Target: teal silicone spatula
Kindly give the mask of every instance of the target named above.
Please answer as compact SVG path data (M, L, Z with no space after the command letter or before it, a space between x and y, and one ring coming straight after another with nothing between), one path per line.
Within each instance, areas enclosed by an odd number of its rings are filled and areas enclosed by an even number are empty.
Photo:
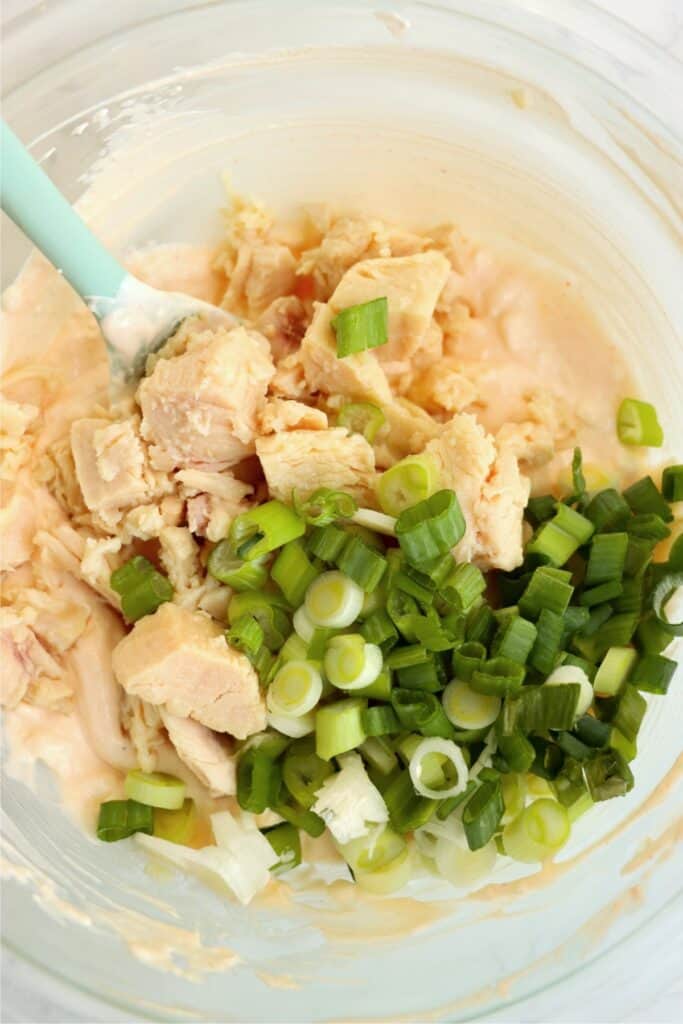
M98 320L108 350L112 377L130 381L142 373L147 355L159 348L184 318L198 313L213 327L234 325L238 321L224 310L180 293L170 293L157 290L135 278L106 250L38 165L4 121L0 121L0 195L2 208L62 274L86 302Z

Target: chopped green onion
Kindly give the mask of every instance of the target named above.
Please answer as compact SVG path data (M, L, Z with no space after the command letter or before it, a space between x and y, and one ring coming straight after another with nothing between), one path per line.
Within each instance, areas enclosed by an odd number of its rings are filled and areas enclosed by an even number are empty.
M491 649L491 655L507 658L520 664L525 664L537 639L537 626L518 615L509 618L506 622L502 623L494 639Z
M410 777L416 792L421 796L431 799L447 799L458 795L466 789L468 778L468 769L460 749L453 741L437 737L432 737L421 740L408 763ZM442 788L433 788L424 777L426 758L437 759L440 764L446 783Z
M207 564L208 573L220 582L230 586L234 591L257 590L262 588L267 581L268 573L264 558L250 561L245 561L237 556L229 539L224 539L219 542L210 553Z
M315 741L312 736L295 741L287 750L282 765L282 776L284 785L293 799L305 809L310 809L315 802L317 792L325 781L334 771L332 765L318 756L315 751Z
M626 646L630 643L638 623L638 615L631 613L621 613L610 617L603 625L594 640L594 659L601 658L611 646Z
M307 546L310 553L325 562L335 563L347 541L349 535L342 528L332 525L320 528L313 528L307 541Z
M288 739L282 735L271 730L266 731L256 734L248 738L242 746L241 753L253 747L257 747L264 753L274 761L278 759L283 752L290 746Z
M593 749L589 746L585 744L572 733L567 731L562 731L557 734L556 739L557 744L564 753L569 757L581 761L593 756Z
M593 748L600 748L606 746L609 738L609 725L597 719L591 715L582 715L575 724L574 730L581 741L585 744Z
M642 574L652 559L652 555L655 542L629 534L629 540L624 567L624 574L628 577L636 577Z
M413 643L417 638L414 628L414 624L419 614L419 607L414 598L397 589L391 588L388 593L386 610L397 629L406 640Z
M593 684L595 694L600 697L614 697L620 693L637 659L637 652L631 647L610 647L597 671Z
M478 693L501 697L508 694L515 695L521 690L525 675L525 667L511 660L501 656L485 661L481 667L473 672L469 686Z
M596 532L609 532L615 530L623 530L631 516L630 508L625 500L619 492L612 488L607 488L594 495L584 512L585 516L594 524Z
M304 660L308 659L309 645L295 632L288 637L279 653L279 658L283 664L286 662L294 660ZM315 660L313 657L308 660Z
M142 556L135 556L113 572L110 578L110 588L120 595L123 614L130 623L156 611L160 605L172 599L174 591L169 579L159 572L150 561Z
M433 602L435 594L435 586L429 577L410 565L402 565L394 575L392 581L393 586L414 598L423 605L428 605Z
M593 637L610 618L613 614L613 607L609 604L605 604L595 607L591 610L587 608L583 609L589 616L585 624L580 631L580 635L587 638Z
M125 794L129 799L148 806L168 810L176 810L182 807L185 799L186 787L184 782L174 776L159 772L145 772L138 769L127 772L124 786Z
M633 788L634 782L633 775L627 763L620 753L612 749L602 752L584 764L583 769L584 776L591 798L597 802L625 795Z
M280 765L269 756L266 750L259 747L250 747L243 752L239 759L237 769L237 800L240 807L255 814L260 814L277 802L282 779Z
M264 642L264 633L259 623L253 615L243 613L225 633L227 642L233 647L245 653L251 657L255 656L261 648Z
M562 804L550 799L539 799L530 804L511 822L505 828L503 834L503 843L506 854L516 860L526 863L532 863L544 860L553 855L567 842L570 834L570 825L568 812Z
M544 683L544 687L561 686L568 684L578 684L580 691L574 717L585 715L593 702L594 696L593 687L587 674L581 666L564 663L556 668L547 678Z
M508 735L498 732L498 750L505 759L511 771L525 773L529 771L536 755L535 749L528 739L519 731L515 731Z
M319 838L325 831L326 825L323 819L311 810L303 808L294 803L288 801L279 803L273 807L274 811L288 823L305 832L313 838Z
M310 618L306 610L305 606L301 606L293 615L292 624L296 633L299 637L307 646L307 650L316 633L316 626Z
M376 737L394 734L401 730L401 726L393 708L388 705L382 705L365 709L362 713L362 722L364 730L368 737Z
M646 654L639 659L629 678L629 683L638 689L657 694L665 694L676 671L677 663L671 659L662 656L658 654Z
M97 836L101 841L112 842L127 838L137 832L143 832L149 835L153 834L154 822L154 812L151 806L142 804L134 800L129 799L103 802L100 806L97 827Z
M456 571L456 564L452 554L448 552L420 565L421 572L428 576L434 586L438 589L442 588L448 579ZM462 563L467 565L470 563Z
M590 611L586 608L570 605L567 609L564 615L564 622L563 643L566 643L569 638L576 632L583 630L590 618Z
M388 297L381 297L342 310L330 321L336 337L338 359L344 357L383 345L388 341Z
M668 467L663 471L662 480L662 493L664 498L669 502L676 502L683 501L683 465L673 465Z
M190 845L195 834L197 823L197 815L195 801L187 797L179 809L171 810L156 808L153 813L154 826L153 835L158 838L181 845Z
M634 760L637 755L637 744L635 739L631 740L627 739L619 729L612 727L610 731L609 747L620 754L627 763Z
M372 684L380 674L383 662L381 649L376 645L367 643L360 633L333 637L328 644L323 663L326 677L333 686L346 691L360 690Z
M296 512L308 525L320 528L330 525L339 520L350 519L356 511L358 506L353 496L345 492L323 487L316 490L305 500L299 500L294 490L292 494L292 505Z
M530 769L530 774L548 782L556 779L564 765L565 757L560 747L554 742L539 736L534 736L531 741L535 751L535 757Z
M458 611L467 612L484 592L486 588L486 581L481 571L471 563L460 563L448 576L439 590L439 596L452 606L456 606Z
M276 651L280 649L291 632L291 624L286 613L278 603L281 599L276 595L254 591L247 591L233 594L228 605L228 620L231 627L235 626L236 622L244 616L249 615L255 619L263 632L264 642L267 648L272 651Z
M449 551L461 540L465 532L465 521L455 492L451 490L441 490L424 500L400 513L396 526L396 535L402 550L409 562L418 565L423 561L435 558Z
M415 792L409 771L405 769L394 776L382 793L383 798L389 811L391 825L399 833L403 834L414 831L426 823L434 814L439 805L439 801L419 796Z
M580 545L578 540L559 526L555 518L542 524L526 546L526 553L544 556L550 564L559 567L565 564L568 560L577 550Z
M466 682L470 681L474 672L480 669L486 659L486 647L481 643L473 641L468 641L459 648L454 651L452 661L453 670L457 678Z
M277 500L271 500L235 517L230 528L230 541L237 555L251 562L260 558L279 547L305 534L306 524L290 507Z
M457 635L451 631L450 624L444 619L440 619L434 609L430 608L425 616L414 616L413 627L417 640L430 652L442 652L454 649L460 641ZM457 620L462 622L464 628L464 620Z
M302 539L297 539L289 542L281 548L271 568L271 576L277 584L288 602L297 608L303 601L307 588L319 574L320 570L308 559Z
M389 669L394 670L411 667L424 663L427 659L427 650L423 645L417 644L405 646L393 650L388 656L386 660L386 664Z
M351 535L336 560L337 567L359 586L364 592L369 593L375 590L387 570L387 560L379 553L368 545L358 536Z
M673 521L673 514L665 497L658 489L650 476L645 476L624 490L623 495L634 514L651 513L659 515L666 522Z
M466 627L466 638L468 642L477 642L485 645L489 644L496 627L496 620L490 607L487 603L484 602L470 611L467 618Z
M638 626L636 638L639 648L646 654L659 654L669 646L673 639L671 633L661 625L659 621L653 614L649 614L642 620Z
M531 666L544 675L550 674L555 666L564 636L565 626L565 621L563 616L544 607L540 613L537 623L537 636L529 659Z
M388 776L399 767L398 759L389 740L385 739L379 734L368 733L368 738L359 746L359 751L369 766L382 776ZM388 709L373 708L368 711L375 711L392 710ZM375 719L374 724L379 724L379 719ZM364 721L367 714L367 710L364 714Z
M623 581L621 595L612 602L616 612L628 612L635 613L640 616L643 608L644 596L644 579L642 576L638 578L628 578Z
M425 652L423 659L417 663L396 669L397 682L400 687L410 690L423 690L434 693L442 689L446 682L446 671L439 655L432 652Z
M482 729L493 724L496 720L500 712L501 702L499 697L484 694L477 692L466 682L460 679L454 679L446 687L442 695L442 704L448 720L459 729L468 730L475 730Z
M312 712L299 716L289 716L273 714L269 712L267 716L268 725L279 733L284 737L288 737L294 739L299 739L307 736L314 732L315 726L315 714Z
M628 741L635 741L647 707L647 702L639 690L629 683L625 687L619 699L616 713L612 721L612 725L621 732Z
M269 870L275 875L279 875L293 869L301 863L301 844L298 830L291 823L284 822L263 830L263 834L266 838L279 858L278 863Z
M549 729L562 730L571 729L577 716L577 708L581 690L580 683L559 683L537 687L526 687L521 695L518 716L519 727L524 734L535 733L546 733Z
M356 525L374 531L375 534L381 534L388 537L395 537L395 526L396 518L370 508L359 508L351 518L351 522Z
M673 543L669 552L669 556L667 566L669 572L683 572L683 533Z
M519 602L519 612L526 618L534 620L538 618L543 608L563 616L571 599L574 589L570 583L571 575L560 570L542 566L535 570Z
M664 576L657 585L652 595L652 610L660 625L673 636L683 636L683 619L677 622L671 622L667 613L667 607L674 597L679 598L683 593L683 573L672 573Z
M335 703L318 709L315 722L316 742L316 752L322 759L328 761L333 757L358 747L366 738L362 722L362 713L367 706L367 700L360 698L346 698Z
M360 586L342 572L331 571L322 574L309 587L305 597L305 609L311 621L317 626L333 628L347 628L359 617L363 603L363 591Z
M448 739L452 736L453 730L440 703L432 693L420 690L411 690L398 688L393 690L391 697L392 706L403 728L412 731L418 732L424 736L435 736Z
M596 665L584 658L566 652L562 652L561 657L561 666L572 666L580 668L586 675L588 679L592 682L596 673Z
M598 533L592 541L586 572L585 581L586 587L622 579L629 542L629 536L626 532Z
M631 398L625 398L621 403L617 415L617 432L619 439L623 444L653 447L661 447L664 439L663 432L658 420L655 408L649 403Z
M356 695L383 701L390 701L391 698L392 686L391 672L385 668L371 684L355 691Z
M378 645L385 652L396 644L398 640L398 633L390 617L384 609L379 609L366 618L360 628L360 632L368 642Z
M607 582L583 591L579 599L581 605L587 607L602 604L620 596L623 592L623 585L620 581L616 580L615 581Z
M272 714L299 717L305 715L316 707L322 694L323 685L320 673L313 662L302 660L292 660L285 663L279 671L268 688L266 696L267 707Z
M386 416L380 407L370 403L363 402L361 403L348 403L341 407L337 421L338 426L347 428L350 433L362 434L371 445L373 443L379 431L386 424Z
M549 494L530 498L525 511L525 518L533 524L539 525L552 517L556 509L556 498Z
M474 851L482 848L489 842L499 827L504 811L504 806L500 781L484 781L465 804L462 820L469 849Z
M572 479L573 493L566 500L567 505L578 503L581 507L585 503L587 487L586 480L583 471L583 459L581 449L575 446L573 453L571 469L572 471Z
M634 516L626 525L626 529L629 535L644 539L649 540L655 543L670 536L671 530L660 516L654 513L646 513Z
M435 462L427 455L407 456L380 475L377 484L377 494L380 506L385 513L396 517L405 510L427 499L439 488L439 477Z

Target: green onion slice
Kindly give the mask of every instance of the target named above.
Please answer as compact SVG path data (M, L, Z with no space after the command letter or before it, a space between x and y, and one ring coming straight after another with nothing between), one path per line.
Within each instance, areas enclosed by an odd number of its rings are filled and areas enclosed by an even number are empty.
M672 622L668 616L668 610L674 602L680 607L680 602L683 597L683 573L672 573L666 575L657 585L652 596L652 606L655 617L667 632L674 636L683 636L683 618L676 622Z
M310 620L315 626L333 628L347 628L359 617L363 606L364 590L348 576L338 571L331 571L322 574L309 586L305 598L305 610Z
M305 500L298 499L296 491L292 491L292 504L296 512L308 525L322 527L332 524L337 521L351 518L357 510L357 503L353 496L344 492L327 488L320 488L315 491Z
M468 683L462 680L455 679L446 686L441 698L445 713L450 722L459 729L470 730L484 729L494 723L498 717L501 707L501 701L499 697L479 693L472 689Z
M428 498L439 488L439 475L435 461L425 454L403 458L380 476L377 485L377 496L382 510L390 516L397 517L403 511Z
M235 517L230 528L230 541L238 557L251 561L258 559L279 547L303 535L306 529L306 523L290 507L277 500L271 500Z
M192 799L186 798L181 808L174 810L167 810L159 808L154 809L154 836L181 845L190 845L195 833L197 824L196 805Z
M376 645L368 642L359 634L332 637L328 644L323 663L326 677L333 686L346 691L360 690L372 684L381 672L383 660L381 649Z
M370 301L349 307L341 311L332 319L331 324L336 336L338 358L343 358L353 354L384 345L388 340L388 301L385 296Z
M154 828L154 812L151 806L142 804L134 800L129 799L103 802L100 806L97 827L97 836L101 841L112 842L127 838L137 832L143 832L152 836Z
M396 526L396 535L402 550L409 562L417 566L424 562L443 555L452 549L462 538L465 532L465 521L455 492L451 490L441 490L426 499L400 513Z
M268 570L265 563L265 558L245 561L237 556L229 539L225 539L220 541L210 553L207 564L207 570L212 577L229 586L235 591L258 590L262 588L268 579Z
M124 785L125 794L130 799L149 806L169 810L176 810L181 808L185 799L186 789L185 783L171 775L159 772L148 773L137 769L127 773Z
M542 798L533 802L505 827L503 834L503 843L506 854L516 860L526 863L533 863L544 860L553 855L567 842L570 834L570 824L567 809L555 800Z
M429 799L447 799L458 795L466 789L468 778L468 769L461 750L453 741L436 737L425 739L418 745L409 762L409 773L415 789L418 794ZM455 777L455 781L445 788L437 789L431 787L423 780L424 764L427 758L437 758L449 765Z
M124 615L130 623L156 611L160 605L172 599L174 591L169 579L159 572L150 561L142 556L135 556L112 573L110 579L110 587L121 596L121 607Z
M340 409L337 421L338 426L347 428L352 433L362 434L371 445L373 443L379 431L384 425L386 421L385 414L378 405L363 403L347 403Z
M309 735L314 732L315 726L315 715L312 711L304 715L294 716L268 713L267 720L270 727L276 730L283 735L294 739L298 739Z
M321 697L323 687L321 674L313 663L305 660L290 660L278 672L267 690L266 699L267 708L272 714L299 717L308 713L317 705Z
M301 843L298 830L288 822L284 822L263 830L263 834L268 841L279 858L277 864L270 868L273 875L280 875L298 866L301 862Z
M653 447L661 447L664 439L663 431L659 423L656 410L652 404L632 398L625 398L620 405L617 415L617 432L619 439L623 444Z
M360 508L351 516L351 521L357 525L373 531L375 533L391 537L395 537L395 533L396 517L367 508Z

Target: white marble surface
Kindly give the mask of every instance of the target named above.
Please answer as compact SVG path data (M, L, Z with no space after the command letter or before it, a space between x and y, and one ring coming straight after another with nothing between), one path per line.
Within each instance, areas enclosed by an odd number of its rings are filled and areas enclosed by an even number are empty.
M62 1009L59 990L51 988L49 995L43 980L27 965L18 962L5 951L2 958L2 975L0 1020L9 1024L20 1022L27 1024L60 1024L93 1021L122 1021L127 1019L112 1010L103 1017L94 1005L84 1002L78 1015ZM627 22L683 62L683 0L594 0L595 4ZM634 999L631 1011L612 1020L632 1024L680 1024L683 1019L683 974L679 973L679 980L665 990L660 990L654 1001L649 995L646 1005L638 1005L638 1000ZM547 1005L541 1009L533 1002L517 1005L511 1014L496 1015L492 1020L516 1023L551 1020L592 1024L582 1008L577 1006L575 1014L566 1007ZM46 0L2 0L2 21L43 4ZM658 952L644 948L629 950L634 962L642 965L648 953L654 953L659 957L672 957L668 978L674 971L681 950L660 948ZM599 968L600 975L592 979L586 978L586 987L603 984L609 976L609 958L604 958ZM539 13L552 16L555 4L561 5L563 0L536 0L531 4ZM94 6L103 0L92 0ZM666 947L667 943L665 938L661 946Z

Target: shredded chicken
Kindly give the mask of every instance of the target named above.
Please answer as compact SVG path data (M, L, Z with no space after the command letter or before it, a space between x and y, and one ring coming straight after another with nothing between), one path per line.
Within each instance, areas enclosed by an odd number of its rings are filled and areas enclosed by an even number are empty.
M374 454L372 448L362 435L351 434L344 428L331 428L327 430L294 430L257 438L256 450L262 465L270 493L281 500L290 501L293 489L302 497L307 497L320 486L349 492L362 504L373 504L375 481Z

